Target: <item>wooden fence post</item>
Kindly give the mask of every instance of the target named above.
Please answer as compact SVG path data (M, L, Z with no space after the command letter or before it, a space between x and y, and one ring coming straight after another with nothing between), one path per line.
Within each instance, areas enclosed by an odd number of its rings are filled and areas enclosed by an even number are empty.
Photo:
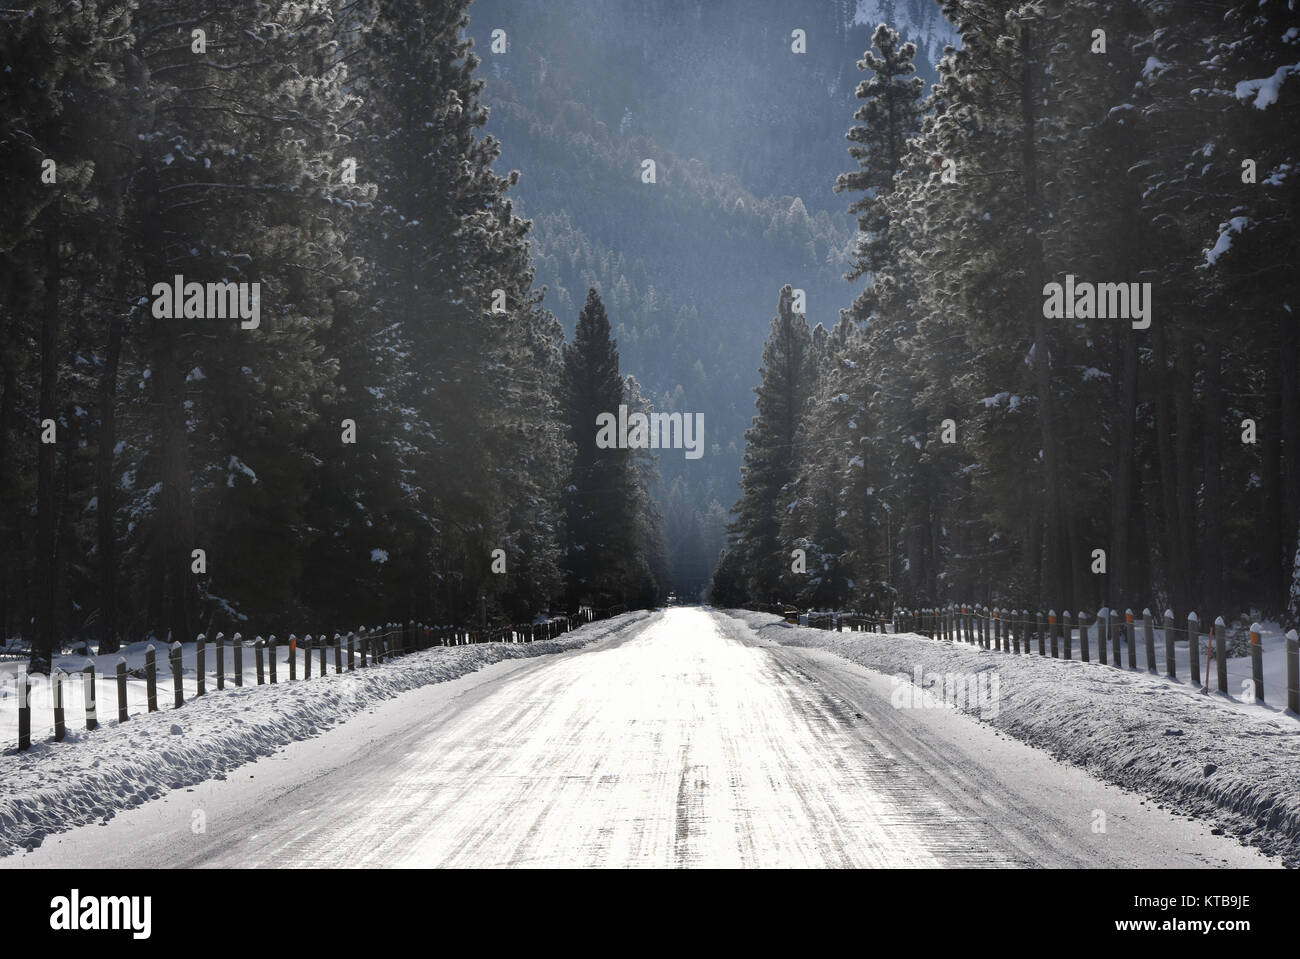
M145 656L146 689L147 697L147 712L157 711L156 654L154 646L151 644L146 647Z
M1193 683L1199 682L1201 677L1199 659L1199 620L1195 612L1189 612L1187 619L1187 631L1189 646L1189 667Z
M327 657L329 642L327 635L323 632L318 634L317 640L319 645L319 674L322 679L327 675Z
M1251 662L1252 676L1256 702L1265 703L1261 637L1262 627L1257 623L1253 623L1250 628L1250 643L1249 650Z
M349 632L346 639L347 647L347 671L355 671L355 633Z
M343 673L343 647L342 638L340 634L336 632L333 637L335 669L336 675Z
M1108 609L1108 630L1110 634L1112 653L1112 665L1117 668L1123 668L1123 658L1121 646L1121 637L1126 635L1119 626L1111 621L1114 611ZM1129 610L1126 615L1126 624L1125 631L1131 628L1132 616Z
M1125 615L1126 619L1126 639L1128 643L1128 664L1130 669L1137 669L1136 639L1134 623L1134 615L1132 609L1126 609Z
M197 676L196 697L204 695L206 691L205 684L206 638L204 634L200 633L196 639L196 672Z
M31 686L29 673L23 669L19 685L20 699L18 706L18 736L17 747L19 751L24 751L30 748L31 742ZM51 668L51 673L55 672Z
M1107 646L1110 623L1110 610L1104 607L1096 613L1097 636L1099 649L1099 663L1104 666L1108 661Z
M1174 617L1172 609L1167 609L1163 615L1164 631L1164 639L1166 662L1166 673L1171 678L1177 679L1176 664L1176 654L1174 624Z
M85 710L85 721L87 730L93 730L97 728L96 697L96 674L94 664L88 660L83 669L83 687Z
M116 665L116 684L118 711L118 723L125 723L128 719L127 686L127 664L124 656L119 656Z
M1038 652L1041 658L1047 656L1046 649L1044 615L1041 610L1036 613L1036 628L1038 644Z
M173 677L174 693L174 708L180 708L183 704L182 667L181 653L182 649L180 641L172 642L169 652L169 659Z
M994 637L994 647L996 651L1002 651L1002 640L1003 624L999 608L994 607L991 613L992 617Z
M296 655L297 647L297 637L292 633L289 638L288 660L289 668L289 679L291 682L296 680L297 666L297 659Z
M66 735L64 685L65 671L61 669L54 669L53 686L54 738L56 742L62 742Z
M256 683L259 686L264 684L264 659L265 641L259 636L254 640Z
M1079 644L1081 661L1086 663L1090 661L1090 646L1088 628L1085 619L1085 613L1080 610L1077 617L1079 632ZM1103 645L1103 657L1104 655L1104 643Z
M215 638L216 682L216 687L218 691L224 690L224 666L225 658L224 654L225 644L225 637L223 632L218 632Z
M1070 614L1067 610L1063 610L1062 617L1062 625L1064 644L1064 658L1068 660L1072 660L1073 633Z
M269 680L271 684L277 684L277 672L276 651L278 645L276 636L273 634L268 637L267 643L268 649L268 662Z
M312 636L308 634L303 638L304 664L304 672L303 677L305 681L311 679L312 657Z
M238 632L232 637L233 659L233 674L234 682L236 687L242 687L243 683L243 646L242 635Z
M1300 633L1293 629L1286 634L1286 643L1288 702L1288 708L1295 716L1300 717Z
M365 669L368 664L368 651L369 639L366 629L363 627L359 629L360 651L360 666Z
M1228 689L1228 678L1226 656L1226 623L1222 616L1216 618L1213 628L1217 686L1218 690L1226 693Z
M1057 624L1055 610L1049 610L1048 617L1048 627L1051 644L1051 654L1052 658L1059 658L1059 642L1058 638L1059 630Z
M1154 631L1152 623L1152 615L1149 607L1143 609L1143 636L1146 655L1147 669L1149 673L1157 672L1154 638Z

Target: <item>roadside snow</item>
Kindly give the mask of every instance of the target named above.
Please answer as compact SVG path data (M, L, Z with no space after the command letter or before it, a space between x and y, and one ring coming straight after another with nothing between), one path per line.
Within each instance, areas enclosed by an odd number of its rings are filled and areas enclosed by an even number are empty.
M1282 858L1288 867L1300 867L1300 721L1278 710L1239 702L1218 693L1203 696L1192 685L1125 668L1007 653L911 634L839 633L786 624L779 616L728 609L766 639L792 646L821 648L910 684L918 667L929 678L951 674L968 677L995 670L998 693L997 709L982 709L979 701L962 704L967 714L1112 783L1140 792L1189 816L1209 820L1245 844ZM1275 684L1271 698L1279 700L1285 691ZM1241 660L1229 660L1231 674L1241 667ZM1163 669L1163 643L1157 658ZM936 699L935 708L951 708Z
M525 644L494 643L429 649L343 674L330 673L290 683L282 666L278 685L231 687L186 701L181 709L170 708L170 675L166 668L165 649L160 654L159 712L136 714L136 683L129 694L133 715L121 725L103 695L114 684L101 682L98 730L74 729L74 716L81 716L80 699L70 695L67 739L55 744L34 728L32 749L19 753L11 742L0 758L0 857L39 846L46 836L77 826L110 819L116 812L209 779L224 779L229 771L290 743L309 738L403 692L426 685L452 680L498 661L569 651L597 642L647 617L649 613L632 613L588 624L556 640ZM4 703L5 712L14 713L14 700ZM101 658L116 661L115 653Z

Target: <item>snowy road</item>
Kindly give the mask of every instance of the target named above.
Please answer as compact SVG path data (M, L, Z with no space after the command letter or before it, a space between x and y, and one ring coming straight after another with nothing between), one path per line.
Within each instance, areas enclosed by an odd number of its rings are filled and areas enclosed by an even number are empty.
M1199 824L1178 818L950 710L893 708L891 680L821 651L773 645L726 615L699 609L672 609L580 651L495 665L462 679L410 692L338 728L209 782L122 813L104 825L80 827L0 865L283 866L1167 866L1270 865L1270 861ZM1094 831L1098 810L1105 814L1106 832Z

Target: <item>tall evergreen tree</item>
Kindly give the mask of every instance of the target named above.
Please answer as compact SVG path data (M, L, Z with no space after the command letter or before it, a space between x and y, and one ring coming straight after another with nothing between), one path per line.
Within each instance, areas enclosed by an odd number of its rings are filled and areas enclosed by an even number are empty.
M610 322L599 294L591 287L576 326L573 342L565 347L566 419L574 452L570 478L564 491L566 593L570 609L584 603L602 607L628 603L637 570L636 523L637 492L630 450L598 443L598 417L612 415L617 418L625 401L624 384L619 372L619 353L611 335Z
M745 574L743 593L749 602L772 603L781 599L781 583L790 566L790 552L796 546L780 542L781 524L801 454L800 443L804 414L809 401L814 372L811 335L805 315L793 313L793 289L788 284L780 290L777 316L773 319L763 355L760 386L755 387L757 412L746 438L740 497L734 509L735 519L729 527L731 545L727 553L732 564L739 563Z

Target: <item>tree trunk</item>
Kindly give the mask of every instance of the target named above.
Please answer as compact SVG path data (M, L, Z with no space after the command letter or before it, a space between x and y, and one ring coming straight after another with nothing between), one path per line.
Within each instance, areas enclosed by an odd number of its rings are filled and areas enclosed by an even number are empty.
M195 543L188 455L188 441L183 384L175 348L175 335L168 325L172 321L156 320L155 327L154 374L156 402L160 413L161 475L162 487L157 525L164 570L164 617L172 641L188 641L196 636L196 605L194 575L191 570L191 551L200 544Z
M1279 591L1281 596L1286 597L1290 587L1290 574L1292 562L1300 543L1300 440L1300 377L1297 372L1300 361L1300 322L1293 311L1280 311L1280 355L1279 359L1280 399L1280 443L1282 458L1281 501L1285 510L1283 531L1282 580ZM1270 557L1269 562L1276 562L1275 558Z
M1204 465L1203 488L1204 540L1199 554L1201 561L1201 601L1211 614L1221 609L1223 598L1222 584L1223 508L1221 473L1224 419L1224 404L1222 388L1222 351L1221 336L1217 321L1212 321L1207 330L1205 345L1204 422L1203 461Z
M13 427L14 411L16 405L17 381L11 355L7 352L0 359L0 373L2 377L0 388L0 503L7 504L12 503L8 480L8 471L10 452L9 436ZM17 549L18 530L13 527L12 511L7 508L0 511L0 643L8 640L11 615L10 597L13 586L13 570L20 554Z
M125 303L126 264L119 264L113 299L115 306L110 313L104 368L100 388L100 418L96 467L97 535L100 566L100 653L116 652L119 648L119 630L117 616L117 560L114 527L113 469L115 438L115 408L117 377L124 321L123 308L115 305Z
M55 489L56 469L56 444L40 442L38 446L36 576L36 630L31 651L30 672L49 675L55 644L55 609L57 498ZM41 380L39 406L39 427L47 420L57 420L57 353L60 276L58 226L52 209L45 224L43 298L41 308L40 350Z
M1170 604L1179 616L1185 616L1189 610L1188 601L1190 590L1185 577L1185 559L1189 550L1187 532L1180 522L1176 490L1178 481L1175 477L1177 463L1174 451L1174 418L1170 403L1171 383L1166 336L1162 327L1157 325L1153 334L1154 354L1153 358L1157 457L1159 467L1158 478L1163 535L1163 565L1166 572Z
M1193 559L1199 546L1195 505L1196 483L1193 475L1193 400L1195 373L1195 357L1191 337L1184 328L1177 337L1176 354L1175 431L1174 437L1176 520L1184 536L1184 549L1170 558L1171 565L1178 571L1175 580L1182 592L1176 599L1189 611L1194 610L1197 598L1194 594Z
M1063 521L1060 493L1056 429L1050 366L1051 352L1039 297L1043 286L1044 268L1040 228L1040 200L1037 176L1036 125L1035 107L1040 95L1036 86L1037 56L1030 26L1023 22L1020 29L1020 52L1022 60L1020 99L1022 119L1021 140L1022 181L1026 221L1025 267L1026 309L1034 317L1033 330L1037 399L1043 448L1046 509L1044 518L1045 546L1044 595L1039 598L1039 604L1055 608L1064 601L1065 584L1062 574Z

